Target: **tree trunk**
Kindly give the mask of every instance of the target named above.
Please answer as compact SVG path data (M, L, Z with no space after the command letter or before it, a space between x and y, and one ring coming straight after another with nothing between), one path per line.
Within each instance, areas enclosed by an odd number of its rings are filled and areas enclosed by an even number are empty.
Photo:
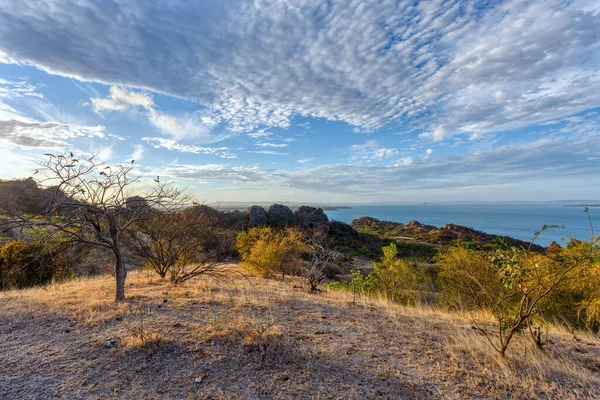
M116 297L115 299L117 302L125 300L125 281L127 272L126 269L124 259L122 252L120 248L116 248L114 251L116 258L115 272L116 284Z
M125 281L127 273L125 265L124 256L121 247L119 233L118 217L115 213L109 216L110 232L113 243L112 244L112 248L116 258L115 270L116 288L116 295L115 299L117 302L125 300Z

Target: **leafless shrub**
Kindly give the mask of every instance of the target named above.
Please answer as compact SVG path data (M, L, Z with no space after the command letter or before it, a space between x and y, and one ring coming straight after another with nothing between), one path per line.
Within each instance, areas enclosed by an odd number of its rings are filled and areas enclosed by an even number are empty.
M135 235L142 253L147 258L147 266L152 269L164 279L168 274L171 283L181 283L196 277L203 275L219 278L225 278L234 272L227 262L233 251L233 236L226 231L221 231L213 227L212 219L204 213L197 213L192 210L159 214L140 222L138 226L139 231Z
M308 259L303 266L303 275L307 280L310 286L310 291L313 292L318 291L318 286L324 279L326 275L326 271L337 258L338 254L334 251L328 248L329 242L326 234L321 230L313 230L307 234L305 241Z

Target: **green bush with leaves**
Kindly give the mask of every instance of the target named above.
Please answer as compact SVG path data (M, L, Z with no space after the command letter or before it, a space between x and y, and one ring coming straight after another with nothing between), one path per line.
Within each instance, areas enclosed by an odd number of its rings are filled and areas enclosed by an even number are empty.
M351 273L352 279L343 281L330 282L324 285L326 287L331 290L338 291L354 291L358 294L366 295L375 293L377 290L377 280L373 274L364 274L360 271L356 270L352 270Z
M293 275L299 273L302 269L302 255L307 251L303 234L298 230L291 228L286 228L282 230L276 230L272 228L264 227L250 228L248 231L239 233L237 237L236 246L242 261L241 265L249 272L256 275L266 277L272 277L281 276L283 280L286 275Z
M377 289L384 294L394 300L406 304L416 304L421 300L424 293L430 293L433 289L433 278L430 272L426 269L416 260L398 258L398 250L396 244L393 243L383 248L383 255L380 262L373 263L374 270L373 274L377 282Z

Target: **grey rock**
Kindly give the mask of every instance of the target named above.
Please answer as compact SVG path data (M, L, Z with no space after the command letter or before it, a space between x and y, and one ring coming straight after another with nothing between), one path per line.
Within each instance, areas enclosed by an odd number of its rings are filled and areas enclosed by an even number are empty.
M303 228L324 228L328 222L328 218L324 212L322 208L318 208L306 206L301 206L294 211L294 222L298 227Z
M270 226L277 228L281 228L286 227L292 225L293 221L293 214L292 210L288 207L283 205L278 204L274 204L269 207L268 213L268 221Z
M264 226L268 225L268 219L267 214L263 207L254 205L248 209L249 218L249 222L248 226L251 227Z

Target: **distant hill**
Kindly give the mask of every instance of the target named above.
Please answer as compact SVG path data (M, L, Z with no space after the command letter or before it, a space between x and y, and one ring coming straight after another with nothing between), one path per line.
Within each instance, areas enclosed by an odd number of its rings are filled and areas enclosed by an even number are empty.
M17 213L38 214L43 212L50 203L57 190L53 189L41 188L33 178L10 180L0 180L0 211L6 212Z

